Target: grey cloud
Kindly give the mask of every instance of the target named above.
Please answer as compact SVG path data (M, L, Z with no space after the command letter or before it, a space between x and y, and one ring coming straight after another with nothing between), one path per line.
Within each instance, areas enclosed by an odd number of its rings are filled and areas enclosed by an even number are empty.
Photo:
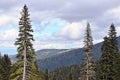
M20 6L22 5L24 0L1 0L0 3L0 9L6 12L15 7Z
M41 23L42 21L47 20L51 18L61 18L67 20L69 22L74 21L72 22L79 21L84 20L84 19L89 21L91 22L95 22L98 27L106 27L110 25L112 20L113 22L114 20L115 19L109 20L107 22L106 16L103 16L103 15L107 10L111 9L120 5L120 0L110 0L112 1L106 0L38 0L34 1L36 0L32 0L30 1L26 1L27 6L28 5L30 13L31 13L31 18L32 22L37 24L41 24ZM0 4L0 8L7 10L7 8L11 8L9 9L16 7L21 6L21 10L24 4L24 1L22 0L10 0L12 1L2 0ZM40 25L41 29L43 27ZM5 12L8 13L10 12ZM117 24L116 22L115 24Z
M27 4L32 5L29 7L31 7L33 12L36 11L40 10L38 11L41 13L42 13L46 11L49 13L47 14L50 14L54 12L55 13L54 16L52 14L52 17L58 17L65 19L69 21L76 21L84 19L95 18L103 14L103 12L105 12L107 10L117 6L120 5L120 1L118 0L110 0L112 1L106 0L43 0L45 1L41 0L39 1L32 1L29 3ZM39 16L40 17L43 15Z
M69 21L79 21L85 19L97 18L98 17L101 15L107 10L117 6L120 5L120 0L110 0L112 1L106 0L35 0L37 1L33 0L29 1L19 0L20 1L16 0L2 0L0 4L0 8L6 11L12 8L20 6L21 6L21 9L24 4L25 3L27 4L31 13L31 15L35 13L36 14L32 16L34 16L36 15L39 19L39 20L43 20L44 18L53 17L53 18L56 17L65 19ZM33 18L35 21L36 17L35 17L35 19Z

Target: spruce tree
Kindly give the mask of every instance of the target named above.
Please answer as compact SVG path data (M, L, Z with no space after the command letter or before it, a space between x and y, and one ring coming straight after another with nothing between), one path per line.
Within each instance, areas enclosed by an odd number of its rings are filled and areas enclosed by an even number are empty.
M28 9L26 5L25 4L21 13L21 17L19 23L19 32L18 37L15 43L15 44L17 47L18 54L17 55L18 60L14 65L13 74L11 74L11 76L12 80L34 80L32 79L36 77L34 76L37 76L38 69L37 68L36 60L36 56L33 46L32 41L34 41L32 33L33 31L32 27L30 23L30 17L29 19L30 14L28 13Z
M9 57L7 57L9 56L5 54L2 58L1 56L0 63L0 80L10 80L11 68L12 68L11 65L11 61Z
M80 75L79 80L96 80L95 66L95 59L93 57L93 41L92 43L93 40L91 34L90 24L88 23L87 25L86 34L84 42L85 46L84 44L84 53L85 57L84 57L82 65L80 71Z
M112 46L111 47L111 54L113 57L112 56L113 60L112 64L111 64L113 68L112 67L113 71L113 75L111 76L113 76L113 80L119 80L120 78L119 74L120 76L120 71L119 73L120 69L120 52L119 51L117 38L116 33L117 33L115 27L113 23L112 23L110 27L109 34L108 33L110 41Z
M109 38L107 37L105 37L104 40L103 45L101 49L102 49L102 55L100 59L99 60L97 68L98 68L97 71L98 80L108 80L108 76L112 75L113 72L110 70L112 70L111 63L112 60L110 60L112 56L110 54L110 50L109 49L111 45L110 44Z
M111 24L110 29L108 35L108 37L105 37L104 40L103 45L101 49L102 51L102 55L99 61L98 62L98 67L97 72L98 80L118 80L114 78L118 77L116 76L117 74L117 70L118 66L120 67L118 63L119 63L119 56L120 56L119 52L117 39L116 35L116 31L114 25L115 24Z

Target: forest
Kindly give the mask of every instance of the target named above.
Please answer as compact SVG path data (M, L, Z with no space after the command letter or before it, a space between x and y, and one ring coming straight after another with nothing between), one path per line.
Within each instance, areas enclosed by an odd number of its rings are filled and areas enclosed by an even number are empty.
M83 51L84 58L80 59L81 61L82 59L82 63L78 65L64 66L50 71L47 69L44 71L38 68L36 53L32 43L34 40L34 36L32 33L34 32L32 28L31 21L29 16L30 16L27 5L24 5L24 6L21 13L21 17L19 21L19 33L17 38L14 44L17 48L18 53L15 58L19 59L14 63L11 62L11 60L7 54L6 54L3 56L0 55L0 80L120 80L120 51L118 45L117 37L116 35L117 33L115 27L113 23L111 24L107 35L102 39L104 39L103 43L101 47L102 54L98 61L92 56L96 53L93 52L93 38L91 33L90 23L87 23L87 25L86 29L83 44L84 42Z

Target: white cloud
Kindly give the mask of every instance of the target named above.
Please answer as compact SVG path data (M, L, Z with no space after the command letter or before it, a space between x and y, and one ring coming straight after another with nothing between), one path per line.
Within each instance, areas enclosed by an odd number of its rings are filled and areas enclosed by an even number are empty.
M120 22L120 6L117 7L112 9L107 12L111 15L111 18L113 15L113 18L115 18L119 20Z
M33 26L35 26L35 31L34 33L36 40L34 43L34 45L35 49L52 48L67 48L78 47L82 47L82 45L85 33L86 26L87 22L81 20L86 20L90 21L93 38L95 43L102 41L102 38L106 35L110 25L110 23L115 22L115 25L117 22L117 29L116 29L119 35L120 35L119 30L120 32L120 25L118 25L118 24L120 20L120 5L120 0L110 0L112 1L106 0L98 0L100 1L92 0L56 0L43 0L45 1L39 0L35 0L37 1L32 0L28 2L29 1L22 1L12 0L6 1L8 0L2 0L0 4L0 9L1 7L0 14L0 27L4 27L8 27L8 25L17 26L20 16L21 16L20 13L24 4L23 5L24 2L27 3L30 13L30 17L33 23L34 23ZM61 30L56 32L55 30L52 36L43 36L38 35L43 33L39 33L41 29L42 30L46 28L45 26L47 25L51 25L52 24L47 22L44 24L47 24L42 28L40 24L45 20L49 21L52 17L52 19L57 18L59 18L66 21L65 24ZM0 32L0 37L1 37L0 41L1 45L0 47L14 47L15 38L16 38L18 33L16 30L16 28L8 30L5 30L8 28L5 28L4 31ZM58 20L58 22L57 24L61 24ZM55 25L55 24L57 23L53 24L57 27L59 25ZM106 5L102 5L105 3L107 3ZM40 26L40 30L39 29Z
M0 32L0 35L1 39L0 40L1 40L4 41L2 40L9 41L14 41L16 38L18 34L18 31L15 29L11 29L9 30L5 30L7 31Z
M86 21L81 21L83 22L74 22L66 24L61 30L62 31L58 32L59 37L60 36L64 36L62 37L66 38L73 40L72 39L74 40L79 39L83 36L85 28L86 28Z
M0 22L0 27L7 27L9 25L17 26L18 24L19 19L20 17L19 18L20 14L20 7L15 7L11 9L10 10L1 12L0 15L0 19L1 17Z
M120 37L120 26L117 26L116 29L117 35L119 35Z
M12 24L12 25L16 24L17 20L16 17L14 17L6 15L0 15L0 19L1 17L0 22L0 27L3 27L9 25L7 24Z
M17 37L18 33L16 29L11 29L9 30L1 31L0 34L0 50L2 53L3 55L4 53L11 54L15 54L16 52L16 48L14 44Z
M112 8L104 12L103 17L102 15L103 18L101 19L105 22L109 22L109 24L113 22L115 23L119 23L120 21L120 14L119 16L120 12L120 6L119 6Z
M56 14L58 14L54 11L36 11L31 13L31 18L33 22L33 20L36 21L38 24L40 21L49 20L53 18L56 18Z
M0 49L15 49L15 46L13 41L0 41Z
M45 42L43 42L39 40L36 40L34 43L34 47L36 50L43 49L55 49L53 48L62 49L67 48L67 45L63 43L61 45L60 41L59 43L47 42L43 41Z

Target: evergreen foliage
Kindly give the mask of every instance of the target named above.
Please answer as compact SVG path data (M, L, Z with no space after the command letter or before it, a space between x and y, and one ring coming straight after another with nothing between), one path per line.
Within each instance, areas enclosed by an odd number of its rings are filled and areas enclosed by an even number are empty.
M80 66L78 65L73 65L71 66L58 68L53 71L49 72L49 80L78 80L79 74L80 73L79 70Z
M83 60L82 66L80 70L80 75L79 80L96 80L96 74L95 69L96 65L95 60L92 55L93 55L93 41L92 43L93 40L91 34L90 24L88 23L87 25L86 34L84 42L85 43L84 50L84 54L85 56Z
M43 63L42 62L39 63L37 63L35 50L34 50L32 42L34 41L33 34L32 35L33 31L32 26L30 22L31 22L29 17L30 15L28 12L28 8L25 4L24 6L21 13L21 17L19 23L19 32L18 37L15 43L15 44L17 47L18 54L17 55L18 61L12 64L10 58L6 54L2 57L0 52L0 80L79 80L120 80L120 53L116 34L117 34L115 27L113 23L111 24L110 29L108 33L108 36L104 37L104 41L99 44L99 49L95 48L94 47L94 51L98 51L98 53L101 53L102 50L102 55L98 55L101 56L97 63L93 56L94 55L97 60L96 55L93 54L96 52L93 52L93 41L91 33L90 25L88 22L85 35L84 46L84 48L72 49L71 50L67 49L63 49L59 50L55 49L52 49L50 53L53 54L49 56L43 55L44 58L40 59L37 61L44 59L43 62ZM41 65L43 69L41 70L45 71L45 74L42 73L38 68L37 64L39 64L41 63ZM71 64L81 64L79 65L73 65ZM42 64L45 63L46 61L46 65ZM48 49L45 53L49 51ZM54 70L52 71L47 71L49 70ZM57 68L57 67L61 67L62 68ZM83 51L83 54L79 54L82 53ZM81 63L82 60L82 64L79 63ZM101 50L100 49L101 46Z
M46 69L45 74L45 80L49 80L49 74L48 69Z
M108 37L105 37L104 40L103 45L101 49L102 49L102 55L98 63L98 67L97 72L98 80L119 80L120 78L119 76L119 79L115 79L118 77L118 73L117 73L120 68L119 62L120 60L119 61L120 56L119 52L117 39L116 35L116 31L114 25L115 24L111 24L109 32Z
M0 58L0 80L10 80L11 68L12 68L11 65L11 61L9 57L7 57L9 56L5 54L4 56Z
M15 43L15 44L17 47L18 54L17 55L18 61L12 66L14 67L13 72L11 75L11 79L14 80L32 80L36 78L37 77L38 79L36 80L41 80L41 79L38 74L39 73L37 67L36 61L36 57L32 42L33 41L34 41L32 33L33 31L32 27L30 23L30 19L29 16L30 14L28 13L28 9L26 5L25 4L21 13L21 17L22 16L20 19L19 24L19 32L17 40Z

